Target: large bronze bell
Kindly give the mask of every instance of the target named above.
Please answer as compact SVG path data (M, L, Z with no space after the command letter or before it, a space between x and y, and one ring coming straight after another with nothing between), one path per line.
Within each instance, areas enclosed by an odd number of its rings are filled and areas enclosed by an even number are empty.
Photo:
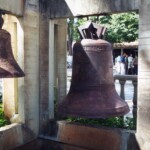
M113 74L112 50L111 44L104 40L100 39L84 39L80 42L78 42L73 45L73 68L71 85L70 90L68 94L65 99L60 102L58 106L58 111L64 116L72 116L90 118L104 118L108 117L121 116L129 112L129 108L126 102L119 97L115 89Z
M21 69L17 63L14 57L12 52L11 41L11 37L10 33L5 30L2 29L3 21L4 23L2 16L2 14L0 14L0 78L8 78L21 77L25 76L24 72Z

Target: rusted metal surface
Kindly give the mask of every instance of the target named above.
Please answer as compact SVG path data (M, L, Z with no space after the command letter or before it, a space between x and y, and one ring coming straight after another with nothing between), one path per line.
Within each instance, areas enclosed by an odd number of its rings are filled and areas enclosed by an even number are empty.
M121 116L129 112L129 108L126 102L119 97L115 89L113 75L112 52L111 45L107 42L101 39L97 40L88 39L84 39L79 43L75 43L73 47L73 69L72 80L70 90L67 96L59 105L59 110L62 115L69 116L74 116L90 118L103 118L117 116Z
M106 27L99 25L90 21L87 21L86 23L78 27L78 29L80 36L81 39L103 39L106 31Z
M73 49L73 68L71 85L70 90L68 94L64 100L59 104L58 109L61 114L67 116L74 116L90 118L103 118L117 116L121 116L129 112L129 108L126 102L119 97L115 89L113 74L112 50L111 44L104 40L98 39L100 36L100 26L94 27L93 23L89 24L81 27L79 31L83 39L82 41L74 44ZM91 38L93 39L86 39Z
M3 24L3 20L0 14L0 78L8 78L21 77L25 76L24 72L21 69L17 63L14 57L12 52L11 41L11 37L10 33L5 30L1 29L1 28Z

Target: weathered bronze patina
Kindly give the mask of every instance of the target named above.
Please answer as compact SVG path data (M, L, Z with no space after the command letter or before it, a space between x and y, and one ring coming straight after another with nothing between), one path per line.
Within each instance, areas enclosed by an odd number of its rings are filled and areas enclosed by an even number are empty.
M64 100L59 104L58 109L61 114L65 116L73 116L89 118L103 118L117 116L121 116L129 112L129 108L126 102L119 97L115 89L113 74L112 50L111 44L104 40L100 39L82 39L82 41L78 42L73 45L73 68L71 85L70 90L68 94ZM90 32L91 30L85 32Z
M5 30L2 29L3 23L4 22L2 16L2 14L0 14L0 78L7 78L22 77L26 75L24 73L17 63L14 57L12 52L11 41L11 37L10 33Z

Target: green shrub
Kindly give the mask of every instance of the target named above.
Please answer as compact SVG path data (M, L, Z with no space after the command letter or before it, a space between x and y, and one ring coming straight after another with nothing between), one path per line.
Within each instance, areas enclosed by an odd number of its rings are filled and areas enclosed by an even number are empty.
M68 116L67 121L72 122L76 122L87 125L105 126L110 127L118 128L122 128L126 129L135 130L136 128L136 122L135 118L126 117L126 118L121 117L117 117L102 119L95 119L81 118L73 117L69 117Z
M3 107L2 108L2 103L0 103L0 127L10 124L9 120L8 120L4 114Z

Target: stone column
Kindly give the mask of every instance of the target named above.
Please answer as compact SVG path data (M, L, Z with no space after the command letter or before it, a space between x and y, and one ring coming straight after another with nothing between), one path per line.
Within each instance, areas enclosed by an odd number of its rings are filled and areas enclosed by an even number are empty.
M125 88L124 88L126 80L125 79L121 79L119 80L120 86L120 96L124 101L125 99L125 91L124 93Z
M17 82L18 82L17 78L15 79L11 78L4 78L3 81L3 102L5 115L10 119L16 114L18 113L18 105L17 107L18 102L18 98L17 93L18 93ZM17 53L17 39L18 39L17 35L18 29L17 31L18 22L17 18L14 16L8 15L4 15L3 18L4 18L4 22L3 29L7 30L11 35L11 43L13 54L16 60L17 56L18 58Z
M22 102L24 101L24 77L20 78L18 78L12 79L14 78L8 79L3 79L3 97L4 111L6 116L9 117L12 123L17 122L22 122L24 121L23 112L24 111L23 109L24 107ZM7 30L11 35L11 44L14 57L17 62L22 69L23 71L24 69L24 38L22 26L22 18L20 17L16 17L12 15L6 15L6 14L2 17L4 18L4 22L3 29Z
M63 100L66 95L66 89L67 91L66 82L66 70L67 72L66 68L66 64L67 50L67 27L66 23L67 23L66 19L59 19L57 23L55 35L56 47L56 66L57 70L56 71L58 79L58 101L59 101Z
M39 34L40 42L40 56L39 54L40 62L40 69L40 116L40 135L43 135L48 134L48 129L51 128L51 124L48 122L53 119L54 119L54 100L56 100L56 97L61 100L66 94L66 19L62 19L52 20L49 19L47 14L48 8L48 1L40 1L40 15L39 20L40 24L39 28L40 28Z
M67 91L66 82L66 50L67 52L66 44L67 44L66 40L67 30L66 23L66 19L58 19L56 20L50 20L50 34L49 38L50 42L49 53L49 69L52 69L50 70L49 71L49 105L50 119L52 119L57 116L56 115L58 113L55 113L55 116L54 115L54 111L56 112L56 108L55 106L57 105L56 103L61 100L66 96L66 89ZM54 106L54 99L56 105Z
M24 68L25 76L24 80L25 82L24 86L25 91L24 100L24 119L26 127L27 127L37 135L38 135L39 129L39 78L40 80L39 75L39 0L26 0L25 2L24 15L23 22L24 20L24 53L25 61Z
M40 78L39 82L40 86L40 99L39 103L40 113L40 123L39 121L40 129L40 134L45 134L49 125L49 19L46 12L47 12L48 1L42 1L40 0L39 2L40 8L39 25L39 40L40 38L39 45L40 49L39 50L39 72Z
M139 67L138 86L138 103L137 122L137 135L139 143L141 150L149 150L150 148L150 1L148 0L141 0L140 8L139 13L140 17L139 28Z
M132 80L132 83L134 88L134 92L132 93L134 93L133 98L133 109L132 114L133 112L133 117L137 118L137 81L136 80Z

